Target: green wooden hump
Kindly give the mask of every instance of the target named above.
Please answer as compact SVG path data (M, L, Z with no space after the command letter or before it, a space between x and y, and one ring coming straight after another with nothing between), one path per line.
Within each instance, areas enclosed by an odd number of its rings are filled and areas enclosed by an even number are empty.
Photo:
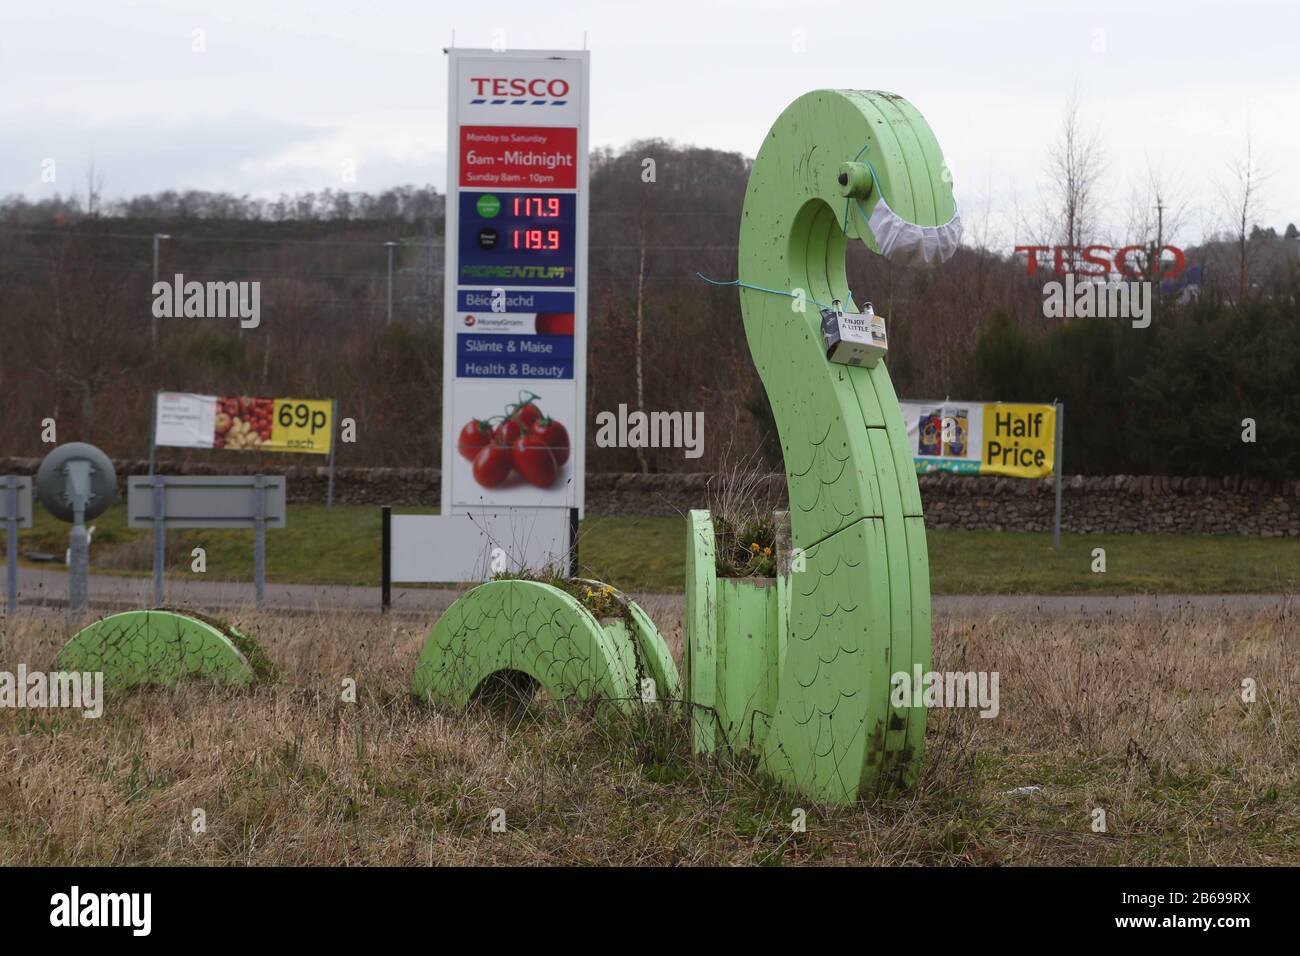
M652 679L654 686L654 696L656 700L678 702L682 700L682 683L668 646L650 616L634 601L623 592L602 582L588 579L575 579L580 583L589 585L596 589L609 588L617 602L623 607L635 654L638 679L638 686L644 678Z
M860 239L878 252L866 224L880 191L874 190L861 209L844 198L838 178L842 163L870 160L891 208L905 219L925 225L942 225L956 208L941 152L925 120L908 102L891 93L817 90L794 101L775 122L755 160L746 194L739 245L740 282L786 291L802 290L810 301L803 312L790 297L740 288L747 341L772 406L784 454L793 542L805 554L805 570L790 579L788 644L780 678L778 707L765 743L764 766L796 789L821 799L850 802L866 790L914 777L923 745L925 710L893 709L889 701L889 675L919 663L928 670L930 654L930 603L927 556L920 497L898 402L884 360L872 369L831 364L823 354L818 302L866 302L872 289L848 289L843 258L848 240Z
M680 681L665 644L647 615L629 601L630 625L621 620L602 625L574 596L546 583L523 580L498 580L478 586L456 600L439 619L425 643L415 669L412 688L415 697L455 708L464 708L488 678L503 671L523 672L536 680L553 700L608 700L629 714L641 697L641 677L654 678L657 700L680 696Z
M55 666L62 670L103 671L106 685L118 689L142 684L172 686L184 679L195 677L236 684L275 680L275 668L256 643L227 624L190 613L155 609L115 614L92 623L78 632L58 654Z

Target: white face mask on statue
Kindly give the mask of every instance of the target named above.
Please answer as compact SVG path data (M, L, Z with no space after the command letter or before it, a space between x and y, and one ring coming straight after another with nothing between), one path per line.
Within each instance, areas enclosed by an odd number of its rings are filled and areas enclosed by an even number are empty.
M883 256L900 265L931 265L948 261L957 249L962 233L961 219L954 199L954 214L948 222L938 226L924 226L904 220L894 212L880 195L869 219L869 227Z

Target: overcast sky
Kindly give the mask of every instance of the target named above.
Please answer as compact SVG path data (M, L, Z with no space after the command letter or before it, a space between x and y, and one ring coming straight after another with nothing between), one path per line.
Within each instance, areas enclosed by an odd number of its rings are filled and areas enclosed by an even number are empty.
M1148 163L1181 184L1190 241L1215 222L1216 184L1243 150L1248 127L1266 183L1264 223L1280 227L1300 219L1300 177L1289 175L1300 157L1300 4L1293 0L1164 3L971 0L899 3L757 0L415 2L411 0L194 0L4 0L0 12L0 195L84 191L85 170L93 158L108 197L187 187L259 195L342 187L372 191L407 182L445 188L447 45L488 47L499 30L511 48L582 48L592 50L591 144L616 146L651 136L753 154L769 125L788 102L811 88L876 88L905 95L925 114L947 156L967 219L987 207L999 232L1011 242L1016 219L1038 206L1048 148L1072 89L1077 88L1087 124L1101 127L1107 160L1106 195L1116 224ZM57 182L41 182L41 162L56 160ZM342 181L345 161L356 164L356 184ZM202 30L206 51L194 52L194 30Z

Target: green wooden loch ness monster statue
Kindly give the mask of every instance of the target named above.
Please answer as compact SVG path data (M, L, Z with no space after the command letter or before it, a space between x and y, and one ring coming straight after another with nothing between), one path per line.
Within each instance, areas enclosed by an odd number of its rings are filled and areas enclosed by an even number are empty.
M731 582L714 575L712 526L707 512L691 512L687 542L686 675L697 752L722 745L759 754L764 770L806 796L847 803L864 793L915 779L923 748L926 710L890 705L891 674L929 668L931 619L928 562L919 490L899 404L883 360L871 368L829 363L822 333L822 306L853 306L844 268L847 242L861 239L874 252L909 261L940 261L950 256L961 231L948 173L935 137L917 110L897 95L872 91L815 91L798 98L777 119L754 161L743 209L739 246L739 285L746 337L777 422L787 473L792 560L767 594L767 614Z

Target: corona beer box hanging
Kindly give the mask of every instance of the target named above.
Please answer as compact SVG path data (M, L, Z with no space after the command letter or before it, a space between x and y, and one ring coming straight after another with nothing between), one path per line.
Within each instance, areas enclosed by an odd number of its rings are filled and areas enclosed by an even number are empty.
M1053 474L1057 407L1050 405L964 402L957 401L928 402L900 402L917 473L943 472L1037 478Z
M865 312L846 312L839 308L822 309L822 330L827 359L835 363L873 368L887 352L888 345L884 318L875 313L871 303L866 303Z

